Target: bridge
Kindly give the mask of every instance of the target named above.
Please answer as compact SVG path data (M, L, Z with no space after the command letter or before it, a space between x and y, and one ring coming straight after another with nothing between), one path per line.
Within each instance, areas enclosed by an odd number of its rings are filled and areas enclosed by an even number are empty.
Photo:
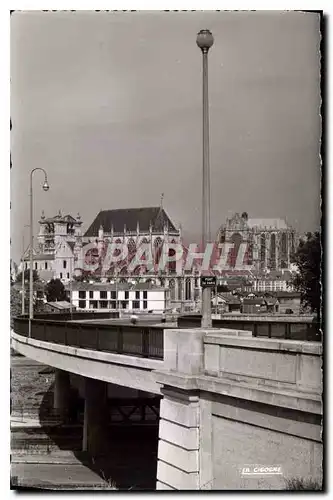
M84 399L84 412L82 449L96 456L105 446L105 431L110 422L110 406L120 409L119 417L130 420L136 412L144 422L148 413L154 421L159 411L156 488L166 490L213 489L285 489L287 479L312 479L320 481L322 476L322 344L318 341L278 338L254 336L252 329L215 328L204 330L197 326L183 327L166 324L131 324L107 319L85 322L83 317L63 320L57 314L32 319L30 337L28 317L14 318L11 340L13 349L28 357L56 368L54 395L54 408L65 414L70 404L71 390L75 386ZM121 417L121 403L125 399L132 401L132 410ZM263 466L267 473L263 475L252 472Z

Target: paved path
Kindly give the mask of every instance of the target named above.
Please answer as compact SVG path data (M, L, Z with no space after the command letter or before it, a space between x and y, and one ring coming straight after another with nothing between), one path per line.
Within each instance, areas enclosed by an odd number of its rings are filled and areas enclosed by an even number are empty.
M17 486L35 487L53 489L87 489L87 488L107 486L106 482L96 473L87 467L77 461L76 464L73 459L70 463L66 463L66 458L60 463L55 460L51 461L49 458L49 463L42 463L41 457L39 457L39 462L33 463L22 463L12 462L11 467L11 473L12 481L15 485L15 476L19 478ZM27 461L28 456L24 457Z

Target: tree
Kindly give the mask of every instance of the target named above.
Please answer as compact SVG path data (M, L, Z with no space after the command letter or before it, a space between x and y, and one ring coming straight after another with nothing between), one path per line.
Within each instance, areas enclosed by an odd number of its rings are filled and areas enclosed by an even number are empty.
M51 302L60 301L66 300L66 295L65 288L63 284L60 279L52 279L51 281L47 283L45 292L46 294L47 302Z
M298 248L291 261L296 264L298 270L292 279L292 283L296 290L300 292L302 305L310 308L318 317L320 316L321 302L321 248L320 235L319 231L314 233L307 233L306 240L301 240Z
M24 281L29 283L30 277L30 271L29 269L25 269L24 274ZM33 282L35 282L39 281L39 277L37 271L35 270L33 270ZM17 274L16 279L16 283L21 284L22 280L22 273L21 271Z
M10 294L10 307L11 327L13 318L21 314L22 310L22 300L20 291L14 288L16 287L12 286L11 285Z
M10 306L11 326L13 318L18 316L22 314L22 291L18 289L14 284L10 289ZM33 300L34 308L34 313L40 313L44 312L44 304L43 300L41 300L34 296L34 302ZM25 294L25 313L27 314L29 311L29 294Z

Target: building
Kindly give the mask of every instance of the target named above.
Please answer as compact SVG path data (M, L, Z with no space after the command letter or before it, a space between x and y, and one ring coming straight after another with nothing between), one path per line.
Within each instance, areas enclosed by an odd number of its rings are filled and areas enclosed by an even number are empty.
M228 264L230 268L241 268L249 265L253 270L279 270L290 269L291 263L291 257L295 250L296 238L296 232L284 219L278 218L273 219L261 218L250 218L247 212L243 212L241 216L237 213L227 219L225 224L221 226L217 236L217 243L231 243L233 246L228 255ZM244 255L239 252L241 243L246 243ZM241 255L241 261L236 258Z
M73 282L71 292L69 286L65 286L69 297L70 292L71 294L71 301L77 310L90 310L94 311L103 310L113 310L120 309L130 311L161 312L170 308L170 297L169 290L161 287L150 286L145 283L138 284L126 283L115 283Z
M79 213L76 218L69 215L62 215L60 210L56 216L46 218L43 211L39 223L39 232L37 238L37 247L33 248L33 269L37 271L40 278L45 281L52 279L60 279L65 282L70 280L74 271L75 261L75 257L79 255L82 250L81 231L82 222ZM24 266L26 270L30 268L29 247L24 254Z
M279 301L280 306L279 307L279 311L282 313L290 313L291 310L293 314L299 315L301 312L301 294L298 292L292 291L294 292L287 292L281 291L283 292L277 292L275 295Z
M186 301L192 306L199 299L200 287L197 273L194 265L193 270L184 271L184 261L174 262L169 262L163 271L159 271L159 263L166 244L179 244L183 245L181 229L177 229L161 204L161 207L152 207L105 210L99 212L85 233L82 235L82 222L79 213L75 218L71 215L62 215L61 211L55 216L47 218L43 212L39 222L38 246L33 249L33 265L42 280L47 281L53 278L62 280L66 284L75 276L81 276L87 281L94 279L116 279L119 283L128 281L132 276L136 277L140 276L149 281L154 281L155 287L170 288L170 299L175 307ZM117 262L112 262L108 268L103 268L103 260L110 244L122 244L127 246L128 252L126 258ZM153 269L148 270L145 265L138 265L133 269L131 265L138 249L147 244L153 257L154 265ZM98 265L93 273L85 273L85 265L95 261ZM28 249L24 257L24 268L29 270L30 262Z
M264 273L254 273L248 284L246 285L245 290L249 291L258 292L293 292L293 287L291 283L292 273L288 270L283 270L281 271L268 271Z
M56 313L65 313L71 311L69 310L75 311L76 308L66 301L58 301L54 302L46 302L44 305L44 310L45 312Z

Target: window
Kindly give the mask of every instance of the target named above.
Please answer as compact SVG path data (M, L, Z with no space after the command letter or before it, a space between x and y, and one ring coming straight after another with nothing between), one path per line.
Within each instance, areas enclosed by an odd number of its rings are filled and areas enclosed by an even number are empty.
M100 299L107 299L107 291L100 291Z
M64 278L63 277L62 271L60 274L60 279Z
M67 278L68 280L70 276L68 272L67 274Z
M93 291L89 291L89 298L91 298L92 300L93 296Z
M112 309L116 309L116 301L110 301L110 308Z
M125 291L125 300L128 300L129 298L129 291Z
M135 293L135 297L138 301L140 298L140 291L136 291Z
M146 299L147 299L147 291L143 291L143 298Z
M79 300L79 308L81 308L81 309L86 307L86 301L84 300Z
M111 299L116 300L117 296L116 291L111 291Z
M79 298L81 299L85 299L86 297L86 291L79 291Z
M97 301L89 301L89 308L92 309L96 309L98 308Z
M147 301L143 301L143 309L147 309Z
M127 309L128 307L128 302L126 301L121 301L121 308L123 309Z
M25 269L27 269L27 263L25 263Z
M107 308L107 301L100 301L100 308Z
M132 309L139 309L140 307L140 301L136 300L134 301L132 301Z
M65 270L67 266L67 262L65 259L63 262L63 267Z
M38 264L36 261L35 266L35 270L39 269L38 268Z
M44 265L45 269L46 271L48 268L48 264L46 261Z

